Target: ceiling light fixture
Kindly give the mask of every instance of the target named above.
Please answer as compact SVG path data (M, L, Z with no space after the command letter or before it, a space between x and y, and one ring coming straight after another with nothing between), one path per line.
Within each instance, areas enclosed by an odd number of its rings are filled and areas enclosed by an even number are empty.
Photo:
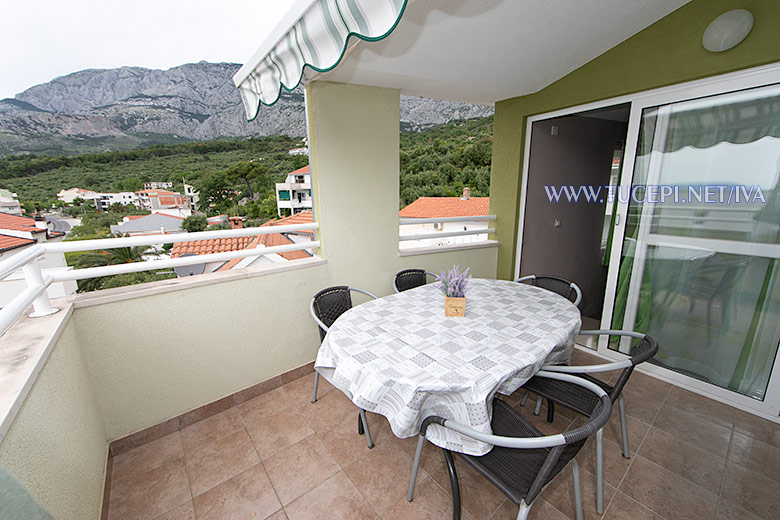
M753 26L754 19L752 14L748 11L744 9L735 9L722 14L712 21L703 34L702 41L704 48L711 52L722 52L731 49L743 41L750 32Z

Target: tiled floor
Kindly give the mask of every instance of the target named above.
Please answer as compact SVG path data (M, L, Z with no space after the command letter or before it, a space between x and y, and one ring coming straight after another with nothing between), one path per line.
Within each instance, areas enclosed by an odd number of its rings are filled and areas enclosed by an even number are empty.
M339 392L322 380L318 403L310 403L313 375L309 375L157 440L114 457L109 513L110 520L345 519L451 519L449 486L441 452L427 444L413 504L404 500L416 441L395 439L383 417L369 414L370 427L377 447L368 451L363 437L357 435L357 409ZM605 431L605 519L695 519L780 519L780 426L636 373L625 390L632 459L621 458L617 413ZM518 510L501 493L463 464L458 464L465 519L514 519ZM531 518L549 520L574 518L570 471L566 469L545 489L533 506ZM586 519L595 519L593 440L589 440L579 457ZM543 432L561 431L582 420L560 409L552 425L532 415L529 404L521 409ZM587 354L577 353L575 363L593 362Z

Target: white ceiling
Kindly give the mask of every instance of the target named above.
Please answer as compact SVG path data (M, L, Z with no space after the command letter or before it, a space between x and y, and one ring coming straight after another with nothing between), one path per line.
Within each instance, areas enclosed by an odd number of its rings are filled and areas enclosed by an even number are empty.
M490 105L499 100L535 92L561 78L685 4L690 0L411 0L398 26L386 39L378 42L362 42L332 71L318 76L329 81L398 88L403 94Z

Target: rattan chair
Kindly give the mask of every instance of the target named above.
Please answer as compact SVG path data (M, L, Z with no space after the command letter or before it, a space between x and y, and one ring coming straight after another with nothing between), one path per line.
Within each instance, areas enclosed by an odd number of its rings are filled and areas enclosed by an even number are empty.
M581 331L580 334L596 336L603 335L624 336L639 339L639 343L633 348L631 357L622 361L589 366L565 366L559 365L543 367L545 371L574 374L601 387L609 395L612 404L617 400L619 412L622 442L622 450L624 458L630 458L625 407L622 392L635 366L652 358L658 350L657 341L651 337L640 333L614 330L595 330L593 331ZM522 388L537 394L548 401L547 421L552 422L554 418L554 406L556 402L586 416L591 416L599 401L592 394L569 382L544 378L532 377ZM603 511L603 496L602 443L599 435L597 439L597 511L600 515ZM596 378L589 374L608 372L621 369L620 374L615 382L611 384Z
M554 292L570 300L577 307L582 300L582 292L577 284L563 278L551 275L527 275L514 280L519 283L530 281L531 285ZM534 414L539 415L543 401L540 397L537 401ZM526 391L521 401L521 406L525 406L529 393Z
M407 269L399 272L394 276L393 285L394 290L396 293L404 291L427 284L427 276L437 277L437 274L421 269Z
M531 281L531 285L552 291L568 299L573 302L575 306L578 306L582 299L582 293L580 287L575 283L560 277L549 275L527 275L514 280L520 283L522 282Z
M492 449L485 455L475 456L460 454L464 461L485 477L519 507L518 520L526 519L535 499L553 479L567 464L571 463L573 477L576 519L582 520L583 516L578 464L574 458L580 450L589 436L595 433L601 435L601 429L609 419L612 407L609 397L601 387L577 376L540 371L535 377L570 383L591 394L598 404L588 421L578 428L553 435L545 436L510 406L500 399L494 399L491 424L492 434L481 432L464 425L436 416L426 418L422 424L413 466L407 499L411 502L427 429L433 425L450 429L492 445ZM460 491L454 462L450 451L443 450L451 484L453 501L453 519L458 520L460 516Z
M350 291L361 293L366 295L373 299L378 298L373 294L364 290L346 286L334 286L319 291L312 299L310 303L310 313L318 327L322 343L329 328L343 313L352 308L352 300ZM368 426L365 410L360 409L358 421L358 431L361 435L365 433L369 449L374 447ZM312 403L316 402L320 374L315 369L315 376Z

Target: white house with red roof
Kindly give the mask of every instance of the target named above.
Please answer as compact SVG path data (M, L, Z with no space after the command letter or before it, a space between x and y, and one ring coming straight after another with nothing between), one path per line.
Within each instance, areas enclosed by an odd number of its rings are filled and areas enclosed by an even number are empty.
M58 199L66 204L72 204L76 199L91 200L98 198L98 193L94 192L94 191L82 189L77 187L73 187L66 190L61 190L57 195Z
M423 219L457 217L475 217L473 220L439 223L426 223L401 225L399 235L403 236L453 232L454 231L467 231L483 229L488 230L489 222L476 217L489 215L489 197L470 197L470 188L464 188L463 195L459 197L421 197L400 210L399 215L401 219ZM488 238L486 233L451 237L429 238L399 242L399 249L409 249L425 247L436 247L484 241Z
M292 215L300 212L312 209L311 180L310 167L307 165L288 174L284 182L280 183L276 183L277 214L281 217L283 209L289 209Z
M0 212L0 261L21 252L36 243L55 242L61 241L65 234L60 232L53 232L49 230L45 221L27 217ZM19 270L0 282L0 308L9 302L13 296L25 289L26 285L21 270ZM47 254L39 260L42 271L69 269L63 253ZM76 281L53 283L47 291L50 298L65 296L76 293Z
M162 189L146 189L135 193L138 197L138 203L140 207L152 211L164 209L190 209L189 198L185 195L181 195L180 193Z

